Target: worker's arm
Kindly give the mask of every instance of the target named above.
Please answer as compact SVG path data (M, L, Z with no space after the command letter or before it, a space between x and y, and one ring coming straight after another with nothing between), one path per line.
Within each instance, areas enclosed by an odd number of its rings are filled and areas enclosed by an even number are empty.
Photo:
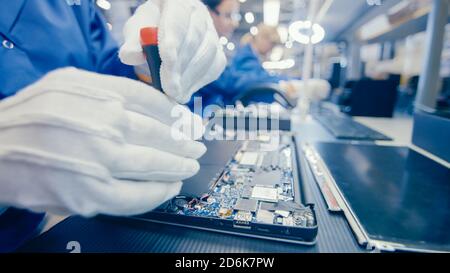
M96 71L99 73L119 76L123 76L136 79L133 67L122 63L119 58L118 55L119 46L111 34L110 30L108 28L105 20L99 9L95 7L94 1L88 1L88 16L89 28L87 31L89 35L88 39L90 39L89 43L91 47L91 57L96 67Z
M197 160L206 150L204 145L194 140L202 135L202 120L183 107L177 104L155 89L142 83L126 78L103 75L71 68L66 68L53 72L14 95L0 102L0 189L0 204L27 209L37 212L50 212L60 214L77 214L88 216L99 214L122 215L140 214L153 209L179 192L182 180L192 176L200 169Z
M266 83L278 83L283 80L288 80L288 77L277 75L270 75L262 66L258 57L254 54L249 46L245 46L237 51L236 55L232 60L230 64L218 80L212 83L212 86L227 96L235 96L240 93L255 85L258 85Z

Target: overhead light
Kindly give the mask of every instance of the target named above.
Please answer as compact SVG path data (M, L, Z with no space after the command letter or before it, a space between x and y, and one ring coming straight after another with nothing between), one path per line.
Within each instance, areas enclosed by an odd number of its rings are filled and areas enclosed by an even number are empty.
M298 42L302 44L310 44L308 43L316 44L322 41L325 37L325 32L323 28L318 24L313 24L309 21L294 21L289 27L289 34L293 40Z
M235 47L234 43L230 42L226 45L226 46L228 50L232 51L236 48Z
M250 33L254 36L256 36L258 33L258 28L256 26L252 26L250 29Z
M263 11L264 9L264 22L266 25L273 26L277 26L279 22L280 8L280 0L264 0Z
M109 10L111 7L111 3L107 0L97 0L96 3L99 7L105 10Z
M254 14L251 12L246 12L244 16L245 19L248 24L252 24L255 20Z
M245 3L247 1L245 0L239 0L240 3Z
M228 40L225 36L221 36L219 39L219 43L224 46L224 45L228 44Z
M287 60L275 61L277 62L269 61L265 62L262 64L263 68L264 68L268 70L282 70L289 69L295 66L295 60L291 59L285 59Z

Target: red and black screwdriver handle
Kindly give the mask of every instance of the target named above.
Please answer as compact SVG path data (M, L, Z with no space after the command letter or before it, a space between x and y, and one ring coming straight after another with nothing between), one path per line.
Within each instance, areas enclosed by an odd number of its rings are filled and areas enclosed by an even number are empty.
M145 27L140 30L141 44L149 67L151 79L151 85L156 89L163 91L161 83L160 75L161 59L159 54L158 45L158 28L154 27Z

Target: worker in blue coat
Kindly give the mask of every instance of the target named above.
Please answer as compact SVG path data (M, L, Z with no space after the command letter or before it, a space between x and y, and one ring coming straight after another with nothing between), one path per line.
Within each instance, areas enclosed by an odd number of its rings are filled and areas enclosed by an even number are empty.
M268 55L276 45L280 43L280 38L276 28L261 24L258 27L258 32L255 36L248 34L242 38L241 45L237 50L235 54L231 59L225 70L217 80L206 86L193 95L195 97L201 97L203 106L214 104L223 107L226 105L233 105L237 96L243 92L254 86L269 83L273 83L277 84L283 81L288 81L289 77L281 75L271 75L262 65L262 59ZM257 100L261 102L269 103L273 102L273 97L269 95L260 95ZM192 107L193 99L190 105Z
M0 51L0 96L5 97L10 96L22 88L36 81L48 72L60 67L71 66L106 74L119 75L134 77L133 67L122 64L117 56L118 46L106 28L106 22L98 10L93 7L92 1L82 1L78 6L75 0L71 6L65 1L36 1L17 0L13 1L1 1L0 18L0 37L2 44Z
M12 251L35 234L44 217L43 211L67 215L93 216L99 213L113 215L132 215L147 212L179 193L183 180L195 174L199 168L197 160L207 149L194 138L178 141L170 136L173 120L170 110L188 101L193 90L217 78L225 66L225 56L218 44L218 39L206 8L199 0L148 1L141 5L127 23L126 28L130 36L121 50L110 34L105 20L95 5L95 0L52 0L44 1L24 0L0 1L0 252ZM163 87L171 87L165 94L135 79L134 68L122 62L134 65L146 61L137 35L143 20L155 23L165 35L159 37L161 56L164 67ZM178 61L197 59L198 65L175 70L172 66ZM181 49L180 44L193 33L205 34ZM198 50L201 44L210 54ZM188 78L184 75L200 75ZM174 79L185 79L181 82Z
M104 19L91 3L87 4L84 0L80 5L69 6L66 1L35 1L16 0L12 1L1 1L0 18L0 39L2 43L0 49L0 99L13 95L19 90L37 81L48 72L61 67L72 66L101 73L134 77L133 67L122 64L117 56L118 45L108 33ZM0 252L12 250L34 234L38 225L40 225L44 217L43 213L38 214L15 208L3 208L0 215Z

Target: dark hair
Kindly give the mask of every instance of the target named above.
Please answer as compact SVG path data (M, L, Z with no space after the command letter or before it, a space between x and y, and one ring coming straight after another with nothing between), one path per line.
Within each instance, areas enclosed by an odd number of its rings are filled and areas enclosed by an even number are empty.
M211 10L216 11L216 8L221 4L223 0L202 0L203 3Z

